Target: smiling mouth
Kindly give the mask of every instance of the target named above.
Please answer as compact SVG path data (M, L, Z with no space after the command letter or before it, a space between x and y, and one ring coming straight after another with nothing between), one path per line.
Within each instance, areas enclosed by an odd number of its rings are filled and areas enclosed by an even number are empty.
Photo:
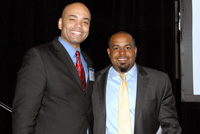
M126 57L123 57L116 59L120 62L125 62L129 59Z
M71 31L72 34L76 36L81 36L83 34L81 32L73 31Z
M122 61L129 60L126 58L127 59L123 58L123 59L121 58L117 60Z
M124 65L127 64L128 60L127 58L120 58L119 60L118 58L118 62L120 65Z

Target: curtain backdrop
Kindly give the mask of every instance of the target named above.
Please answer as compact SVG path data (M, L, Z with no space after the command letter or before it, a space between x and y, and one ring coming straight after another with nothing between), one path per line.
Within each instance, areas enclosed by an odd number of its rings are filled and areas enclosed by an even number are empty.
M136 40L136 44L138 48L138 52L136 60L138 64L157 69L166 72L170 77L172 84L175 97L177 97L177 92L180 93L180 89L177 89L175 74L175 7L174 0L159 0L155 1L145 0L79 0L88 6L92 14L92 19L90 33L89 37L81 44L81 48L88 53L94 62L94 67L96 71L100 70L110 64L107 54L107 42L112 33L120 30L124 30L130 32ZM19 0L13 1L3 1L0 5L1 16L0 29L0 63L1 61L0 69L1 73L0 78L1 83L0 84L0 101L3 102L9 106L11 106L15 88L17 71L19 70L24 53L30 48L44 43L52 41L54 37L59 36L60 32L57 27L58 20L65 5L76 1L74 0L33 0L31 1Z
M143 65L163 71L169 74L175 94L176 87L175 82L175 9L174 0L159 0L155 1L141 0L86 0L79 0L88 6L92 14L92 20L89 38L81 44L81 48L88 53L94 62L94 67L96 71L110 64L106 51L108 39L112 33L120 30L124 30L130 32L136 40L136 44L138 48L137 63ZM21 63L22 58L25 52L31 47L52 41L55 36L59 36L60 32L57 27L58 20L65 5L72 2L76 2L73 0L40 0L28 1L16 0L12 2L6 0L1 6L1 23L0 27L1 31L0 42L1 40L0 50L1 70L1 86L0 84L1 92L1 101L8 101L8 104L11 105L16 79L16 75Z

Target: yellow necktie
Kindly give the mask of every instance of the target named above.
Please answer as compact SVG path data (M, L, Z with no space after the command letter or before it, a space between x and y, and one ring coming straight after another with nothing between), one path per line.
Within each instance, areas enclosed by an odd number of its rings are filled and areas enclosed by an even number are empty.
M131 122L130 115L129 100L128 89L128 85L126 80L126 76L127 75L123 74L118 75L122 78L122 81L120 85L119 98L118 115L118 134L131 134Z

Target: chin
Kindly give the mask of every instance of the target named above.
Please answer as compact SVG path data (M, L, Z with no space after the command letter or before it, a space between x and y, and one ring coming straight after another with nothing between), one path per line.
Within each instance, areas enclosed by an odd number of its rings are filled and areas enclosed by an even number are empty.
M119 67L120 71L123 72L123 73L128 71L129 66L124 66L126 67Z

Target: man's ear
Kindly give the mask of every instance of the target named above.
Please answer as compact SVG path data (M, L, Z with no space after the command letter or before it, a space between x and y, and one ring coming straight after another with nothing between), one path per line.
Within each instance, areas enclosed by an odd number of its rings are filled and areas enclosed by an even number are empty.
M110 59L110 50L111 49L107 48L107 52Z
M135 57L137 57L137 49L136 45L134 49L135 53Z
M62 29L62 18L60 18L58 22L58 27L61 31Z

